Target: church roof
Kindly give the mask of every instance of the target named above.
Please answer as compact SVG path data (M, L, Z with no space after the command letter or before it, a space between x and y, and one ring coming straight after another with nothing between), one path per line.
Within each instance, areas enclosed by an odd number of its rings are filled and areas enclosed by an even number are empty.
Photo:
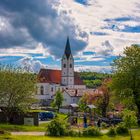
M38 82L41 83L50 83L61 84L61 70L46 69L40 69L39 73L38 74ZM84 85L83 81L80 79L79 73L75 72L74 75L74 85Z
M69 38L67 38L66 47L65 45L65 50L64 54L66 55L67 59L68 59L71 54L71 50L70 45Z

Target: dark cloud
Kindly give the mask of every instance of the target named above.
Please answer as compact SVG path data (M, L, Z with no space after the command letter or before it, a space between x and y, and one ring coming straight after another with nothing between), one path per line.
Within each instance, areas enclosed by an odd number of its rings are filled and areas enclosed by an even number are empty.
M58 12L57 7L59 6L59 2L55 0L2 0L4 1L0 1L0 22L4 22L4 28L2 25L0 32L0 48L24 47L29 48L34 48L38 42L40 42L49 50L51 54L57 57L61 56L64 49L65 44L67 36L68 35L69 35L72 47L73 53L74 53L83 49L87 45L88 35L86 32L81 31L81 29L76 25L75 24L73 20L69 15L69 11L64 11ZM79 38L80 36L80 39L76 39Z

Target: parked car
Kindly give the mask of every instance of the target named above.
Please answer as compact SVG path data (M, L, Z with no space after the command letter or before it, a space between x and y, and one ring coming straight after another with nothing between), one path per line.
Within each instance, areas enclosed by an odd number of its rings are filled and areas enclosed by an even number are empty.
M123 121L122 120L121 118L109 118L111 119L107 118L101 118L101 121L105 123L109 126L111 125L115 125Z
M53 112L49 111L45 112L40 112L39 115L39 120L43 121L46 120L52 119L56 116L55 115Z

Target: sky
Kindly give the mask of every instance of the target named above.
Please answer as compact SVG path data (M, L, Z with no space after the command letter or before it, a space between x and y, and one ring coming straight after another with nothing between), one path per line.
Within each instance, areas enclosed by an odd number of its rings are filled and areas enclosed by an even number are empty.
M86 71L107 72L111 72L111 65L110 65L117 56L122 55L124 48L133 44L140 44L140 0L26 0L22 1L18 0L1 0L0 3L0 64L8 64L20 66L24 68L28 67L31 71L38 72L40 68L61 69L61 58L64 52L67 36L69 36L71 47L72 52L75 60L75 71Z

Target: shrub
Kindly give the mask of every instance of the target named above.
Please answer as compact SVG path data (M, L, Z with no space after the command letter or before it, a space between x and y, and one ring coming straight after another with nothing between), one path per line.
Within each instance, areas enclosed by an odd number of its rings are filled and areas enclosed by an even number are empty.
M116 129L113 127L111 127L108 132L107 135L111 136L115 136L116 134Z
M51 121L47 126L47 128L46 135L53 136L64 136L68 133L66 131L68 128L67 129L68 125L65 125L67 124L63 121L58 119L55 119Z
M83 131L83 136L101 136L101 131L100 133L99 129L92 127L87 127L89 128L85 128Z
M104 122L102 122L101 125L102 128L107 128L109 126Z
M0 135L11 135L11 133L5 130L0 129Z
M129 130L128 129L124 124L125 123L120 123L116 128L116 133L120 135L128 135L129 134Z
M68 130L67 132L67 136L78 137L82 136L82 133L80 131Z

